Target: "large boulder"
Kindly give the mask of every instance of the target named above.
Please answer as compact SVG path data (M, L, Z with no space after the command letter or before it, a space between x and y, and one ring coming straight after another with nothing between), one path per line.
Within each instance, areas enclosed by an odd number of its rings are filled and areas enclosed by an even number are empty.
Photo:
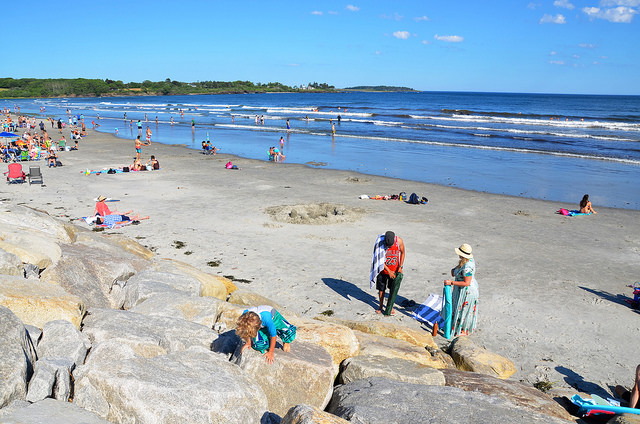
M62 320L48 321L43 327L41 339L37 346L38 358L64 358L70 360L74 366L80 365L84 362L88 349L92 346L87 336L79 331L74 325L67 321Z
M61 249L59 245L59 241L49 235L29 228L17 227L10 227L6 225L0 224L0 248L9 253L16 255L22 262L35 265L40 269L44 269L56 263L61 258Z
M51 424L110 424L109 422L86 410L72 403L48 398L20 408L16 408L7 414L0 417L0 421L4 424L40 424L44 423Z
M159 294L167 293L176 295L183 294L187 294L191 296L200 296L201 292L201 286L199 281L194 278L185 275L149 270L145 270L128 279L124 284L122 304L118 306L128 310L139 304L147 299Z
M180 261L169 259L164 259L156 261L154 265L157 270L167 272L182 274L194 278L200 282L201 286L201 296L214 297L223 300L227 300L228 294L238 288L228 279L224 277L210 274L203 272L192 266Z
M36 363L34 375L30 380L26 400L30 402L36 402L49 397L64 401L68 401L71 391L71 385L70 376L75 364L69 358L58 358L46 357L38 359Z
M0 248L0 274L18 276L23 276L24 274L23 263L17 255L8 252Z
M27 391L27 382L31 376L36 359L36 354L30 339L21 320L10 310L0 305L0 408L3 408L15 399L25 399Z
M270 299L249 290L240 288L234 291L229 295L228 302L237 305L242 305L246 307L250 307L262 305L267 305L272 307L279 311L287 320L293 323L294 319L297 315L291 311L288 310Z
M514 374L517 370L512 361L502 356L487 350L477 345L468 337L463 337L465 336L454 339L450 346L449 351L455 363L457 368L463 371L471 371L495 376L504 380Z
M43 211L39 211L29 207L6 204L2 204L0 208L0 226L18 229L19 230L27 229L41 233L61 243L70 243L74 241L79 228L73 225L52 217Z
M321 315L315 318L317 320L332 322L339 324L364 333L386 337L405 341L417 346L424 347L428 346L437 349L438 347L431 334L423 330L418 330L403 326L393 322L373 321L358 321L339 319L340 318L326 317Z
M148 316L126 311L106 309L90 309L83 323L83 333L87 335L93 345L110 340L129 346L137 354L143 357L152 357L178 351L185 350L192 346L199 346L209 349L217 336L214 331L204 326L181 319L161 316Z
M276 347L275 362L271 364L266 364L263 355L251 348L247 349L237 358L236 363L249 375L255 376L256 381L267 396L269 410L281 416L285 415L290 408L299 404L306 404L323 409L330 400L333 388L333 383L336 375L331 356L321 347L296 340L292 343L290 352L284 352Z
M572 419L571 415L551 397L533 387L517 381L499 379L495 377L483 374L452 369L446 369L442 371L446 380L445 385L458 388L468 391L474 391L483 393L487 395L499 397L507 400L517 405L531 409L537 413L553 416L568 420Z
M625 413L623 414L617 415L612 418L608 421L607 420L607 424L640 424L640 415L634 414Z
M390 358L398 358L412 361L435 368L439 369L455 367L452 359L442 351L428 347L420 347L406 341L379 336L368 334L353 330L359 342L360 347L358 355L379 356Z
M57 264L46 269L40 276L42 281L59 285L80 298L87 307L116 308L121 300L121 294L117 291L113 292L113 288L127 280L136 273L150 266L150 262L145 260L118 247L94 241L86 241L62 246L62 257Z
M20 319L23 323L42 328L46 322L63 319L70 322L79 328L85 312L85 306L79 297L69 293L63 287L32 279L28 280L18 277L0 275L0 304L12 310Z
M118 234L112 234L102 234L100 235L104 240L122 248L127 251L140 257L144 259L152 259L155 255L155 253L137 242L128 237Z
M196 297L183 293L168 292L166 293L156 294L130 309L131 312L151 316L163 316L184 319L188 321L203 325L209 328L213 328L218 318L220 307L224 302L216 298L210 297Z
M313 320L307 320L303 321L298 321L297 326L296 340L312 343L323 347L331 356L335 365L339 366L344 360L357 354L359 347L359 342L352 330L347 327L337 324L320 322Z
M354 381L371 377L381 377L415 384L436 385L445 386L445 378L442 371L416 362L398 358L391 358L376 356L357 356L344 361L340 378L343 384L346 384Z
M265 378L261 373L250 376L218 354L199 348L146 358L136 354L131 348L116 341L109 341L95 346L83 366L78 368L74 374L76 383L74 403L113 423L167 424L172 423L190 424L211 423L258 423L267 412L267 399L256 381Z
M447 424L470 423L496 424L511 423L546 423L567 424L571 422L535 413L529 410L515 406L506 400L476 392L468 392L453 387L412 384L375 377L367 379L359 380L337 387L327 411L353 423L383 424L390 423L443 423Z
M306 405L298 405L291 408L282 419L280 424L348 424L349 422L341 418L312 406Z

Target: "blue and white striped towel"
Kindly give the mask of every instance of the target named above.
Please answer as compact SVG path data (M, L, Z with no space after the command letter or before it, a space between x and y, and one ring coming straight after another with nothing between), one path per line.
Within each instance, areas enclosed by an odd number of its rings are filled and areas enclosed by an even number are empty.
M385 238L384 234L379 235L374 245L373 255L370 278L370 289L375 288L376 283L376 279L378 275L384 268L386 256L387 248L385 244Z
M412 316L417 320L423 322L428 323L432 325L436 322L442 324L443 320L440 314L443 307L444 298L442 296L434 294L430 294L425 302L416 308Z

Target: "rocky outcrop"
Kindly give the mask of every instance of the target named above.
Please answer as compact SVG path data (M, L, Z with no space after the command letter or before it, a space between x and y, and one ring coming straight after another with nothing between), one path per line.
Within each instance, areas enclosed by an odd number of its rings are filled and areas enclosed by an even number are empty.
M238 288L229 280L225 277L209 274L201 271L183 262L169 259L162 259L155 262L155 269L166 272L170 272L185 275L194 278L200 282L201 288L200 292L201 296L212 297L222 300L227 300L228 294Z
M285 416L282 419L280 424L348 424L349 422L332 414L329 413L308 405L297 405L289 410Z
M123 345L129 346L136 354L147 358L187 349L193 346L198 346L210 349L212 343L217 338L217 334L212 330L206 327L180 319L160 316L148 316L126 311L106 309L90 309L83 323L83 333L87 335L93 345L108 341L116 341Z
M364 379L371 377L380 377L415 384L436 385L445 386L445 378L443 372L432 367L421 364L416 362L398 358L391 358L376 356L357 356L344 361L340 375L340 380L343 384L347 384L353 381Z
M145 358L135 353L130 347L115 341L110 341L94 346L85 364L74 373L76 384L74 403L113 423L167 424L172 423L190 424L211 423L258 423L267 411L267 398L255 380L265 379L263 372L249 375L223 357L206 349L198 348Z
M344 360L353 356L359 351L359 342L352 330L347 327L337 324L320 322L313 320L298 321L297 329L296 340L312 343L322 347L331 355L334 364L339 366Z
M88 349L92 346L87 336L76 329L70 322L62 320L48 321L43 327L41 339L37 346L37 353L39 358L43 358L47 357L54 358L64 358L69 360L75 365L80 365L84 362Z
M449 349L451 356L455 362L457 368L463 371L471 371L495 376L504 380L514 374L517 370L512 361L500 355L490 352L474 343L469 337L457 337L451 344Z
M568 420L572 419L568 412L549 396L533 387L517 381L499 379L495 377L478 373L450 369L442 370L446 381L446 386L456 387L468 391L480 392L487 395L499 397L517 405L525 407L539 413L556 417Z
M4 424L38 424L42 423L53 424L111 424L107 421L102 419L96 415L72 403L51 399L46 399L32 404L27 403L21 407L15 408L5 414L0 414L0 421Z
M363 333L354 329L354 333L359 341L360 347L358 355L379 356L390 358L398 358L416 362L438 369L454 367L455 366L451 357L436 349L420 347L405 341Z
M22 261L19 259L17 255L8 252L0 248L0 274L6 275L19 276L23 276L24 273Z
M127 310L156 295L166 293L178 295L185 294L196 297L201 295L201 287L199 281L189 276L165 272L161 272L149 270L145 270L128 279L124 285L122 301L120 306Z
M237 358L236 363L249 375L254 376L256 381L267 396L269 410L281 416L285 415L290 408L299 404L306 404L323 409L331 398L335 376L335 369L330 356L324 349L318 346L296 340L291 344L291 352L284 352L277 347L274 364L266 364L263 355L250 348L245 350L243 354Z
M136 273L151 265L150 262L116 247L95 241L62 245L62 257L57 264L46 269L41 275L41 281L58 285L80 298L87 307L110 308L118 308L121 298L118 291L112 293L113 286L127 280Z
M83 302L78 296L71 294L61 287L32 279L28 280L18 277L0 275L0 304L12 310L24 324L29 324L41 328L50 321L63 319L70 322L79 328L85 309Z
M51 397L58 400L67 401L71 393L71 383L70 376L75 364L70 359L54 357L39 358L36 363L34 374L30 381L26 400L30 402L36 402Z
M437 349L438 347L430 333L423 330L417 330L400 325L392 322L372 321L354 321L322 316L314 318L317 320L336 323L364 333L405 341L414 345L422 347L428 346Z
M36 265L40 269L44 269L57 262L61 256L61 249L56 239L49 235L34 230L30 228L18 227L10 227L0 224L0 248L7 252L15 255L24 263Z
M262 305L267 305L272 307L279 311L288 321L295 324L295 319L298 315L290 311L270 299L253 292L249 290L240 288L231 293L228 299L228 302L233 304L245 306L244 308Z
M12 311L0 305L0 408L4 407L14 400L19 399L25 399L27 391L27 381L31 376L36 359L36 354L22 322Z
M519 423L567 423L571 422L556 418L534 413L527 409L518 407L503 399L476 392L468 392L452 387L403 383L398 381L374 377L353 382L336 388L327 411L353 423L428 423L432 422L453 424L470 422L488 424Z
M184 293L168 292L166 293L156 294L130 309L131 312L151 316L161 316L179 318L205 326L209 328L213 328L217 320L221 306L225 303L217 298L209 297L195 297Z
M71 243L75 241L75 238L80 228L52 217L45 212L36 210L32 208L7 204L3 203L0 208L0 226L7 228L11 228L20 230L25 229L35 231L41 233L51 239L59 241L61 243Z

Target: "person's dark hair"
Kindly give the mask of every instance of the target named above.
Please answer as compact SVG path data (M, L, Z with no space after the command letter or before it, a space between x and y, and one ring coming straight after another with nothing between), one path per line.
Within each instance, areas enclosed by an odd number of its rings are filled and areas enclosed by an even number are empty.
M580 202L580 207L582 208L586 207L586 206L589 201L589 195L587 194L585 194Z
M387 231L385 234L385 244L387 247L391 247L395 242L395 233L391 231Z

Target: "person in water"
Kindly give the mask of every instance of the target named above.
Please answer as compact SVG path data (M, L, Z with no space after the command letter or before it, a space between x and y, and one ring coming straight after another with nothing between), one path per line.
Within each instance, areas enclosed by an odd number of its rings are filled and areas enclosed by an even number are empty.
M589 200L589 195L585 194L580 202L580 213L588 214L591 213L598 213L592 208L592 204Z

